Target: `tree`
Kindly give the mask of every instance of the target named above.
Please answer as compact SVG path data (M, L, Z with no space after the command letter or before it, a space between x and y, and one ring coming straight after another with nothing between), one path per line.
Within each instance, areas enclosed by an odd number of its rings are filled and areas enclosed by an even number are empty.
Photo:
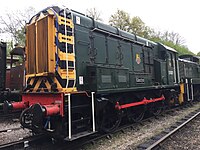
M131 28L130 23L130 15L126 12L122 10L117 10L117 12L115 14L111 15L110 19L109 20L109 24L113 26L115 26L122 30L130 32L128 31L132 30L129 28Z
M161 39L162 38L164 40L173 42L175 44L179 45L183 45L185 42L184 38L182 37L177 33L173 32L165 31L162 35Z
M147 38L149 37L152 31L151 30L148 26L147 27L143 21L142 21L140 17L136 16L131 18L130 15L126 12L122 10L117 10L117 11L113 16L112 14L109 21L110 25L115 26L122 30L138 35L142 37Z
M96 8L91 8L86 10L86 15L90 16L91 17L95 19L93 20L102 21L104 20L101 18L101 13L99 11L98 12Z
M131 19L130 26L131 33L133 33L145 38L149 38L150 35L152 31L153 30L149 28L151 27L146 26L144 22L142 21L140 17L136 16L137 17L134 17Z
M13 42L23 46L25 45L25 28L26 20L27 22L34 13L35 15L35 9L33 7L29 7L22 12L21 10L18 10L14 12L12 11L8 13L4 16L0 16L0 24L2 27L0 31L2 33L9 34L14 41Z
M166 31L164 32L156 31L145 25L141 18L136 16L131 18L129 14L126 12L122 10L117 10L117 11L113 16L112 14L109 21L110 25L115 26L121 29L122 30L135 34L140 36L151 40L155 42L159 42L164 44L168 46L173 48L179 52L179 55L184 54L190 54L195 55L184 45L185 41L184 38L180 36L180 34L173 32Z
M7 45L6 55L9 56L10 56L10 52L14 47L13 41L12 40L6 43Z
M163 33L159 31L158 32L154 31L151 36L150 39L151 40L155 42L159 42L172 48L173 48L178 51L179 55L185 54L189 54L196 55L190 51L187 46L183 45L184 41L184 39L177 33L166 31Z

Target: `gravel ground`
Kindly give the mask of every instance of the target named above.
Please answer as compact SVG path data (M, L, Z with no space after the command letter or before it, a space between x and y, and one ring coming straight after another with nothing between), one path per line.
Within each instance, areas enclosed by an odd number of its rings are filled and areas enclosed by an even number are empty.
M0 122L0 130L3 130L11 128L20 127L20 124L18 120L17 120L7 119L9 120L4 120Z
M195 119L180 131L176 134L174 135L164 143L160 149L163 150L195 150L199 150L200 148L200 125L199 127L200 121L200 116L199 116Z
M190 113L191 112L199 108L200 108L200 104L196 104L194 107L183 109L184 110L175 111L173 115L166 114L158 119L153 119L153 121L151 122L143 122L143 125L135 125L133 129L127 128L129 129L125 129L123 133L120 132L113 134L111 139L104 138L97 141L96 141L94 145L90 144L87 145L82 148L82 150L94 150L92 149L99 150L126 150L133 149L138 145L142 143L150 138L155 135L159 133L174 124L174 123Z
M26 129L18 129L20 130L15 130L13 131L0 133L0 144L2 144L14 141L18 141L20 139L31 135L31 133ZM0 122L0 130L10 129L12 128L16 128L20 127L20 124L17 120L17 122L10 119L8 120L6 120L2 122Z

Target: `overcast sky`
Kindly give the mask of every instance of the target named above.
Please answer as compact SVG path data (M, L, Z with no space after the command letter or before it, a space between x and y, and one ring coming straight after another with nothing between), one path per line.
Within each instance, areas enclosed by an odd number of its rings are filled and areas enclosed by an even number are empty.
M31 6L35 8L37 12L46 7L54 5L63 6L80 12L85 13L87 8L91 8L95 7L100 13L101 11L101 16L105 23L107 23L111 14L113 14L119 9L123 10L127 12L132 16L138 16L144 21L146 25L151 27L157 30L164 31L172 31L178 33L185 39L186 43L185 43L192 52L196 53L200 51L200 45L199 47L200 41L200 6L198 0L112 0L62 0L64 1L58 0L8 0L1 2L0 11L1 15L10 10L15 10L19 9L23 10Z

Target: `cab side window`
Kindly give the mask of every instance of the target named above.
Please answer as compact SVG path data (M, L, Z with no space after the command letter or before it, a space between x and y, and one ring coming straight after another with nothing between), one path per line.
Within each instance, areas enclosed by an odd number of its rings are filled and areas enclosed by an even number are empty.
M174 55L171 53L169 53L168 61L169 63L169 67L174 67L174 62L173 64L174 60Z

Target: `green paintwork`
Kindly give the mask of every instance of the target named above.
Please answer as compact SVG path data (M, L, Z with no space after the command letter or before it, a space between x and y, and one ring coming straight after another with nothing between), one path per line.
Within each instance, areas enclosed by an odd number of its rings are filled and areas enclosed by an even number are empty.
M77 78L76 85L78 90L96 91L97 92L105 91L112 92L121 90L121 92L129 90L145 89L149 89L150 87L154 88L154 85L174 85L174 80L173 76L168 76L166 75L168 71L174 71L173 68L168 68L168 60L164 57L171 53L176 59L176 52L169 48L157 43L152 42L148 40L120 30L114 27L97 22L90 18L74 12L74 23L75 39L76 61L76 74ZM157 65L157 67L161 67L161 71L154 67L154 62L163 62ZM158 76L159 80L154 79ZM164 56L161 55L164 53Z
M166 84L167 84L166 68L166 62L164 61L156 60L154 61L155 67L155 79L158 84L160 83L165 85Z
M125 88L128 88L129 86L129 70L124 68L125 69L120 69L108 67L100 66L96 66L92 65L94 66L87 66L87 74L88 72L86 79L87 77L88 85L88 89L95 91L107 89Z
M200 73L199 58L195 57L197 56L187 55L183 55L179 57L181 58L179 61L179 62L180 78L183 79L193 79L193 84L200 84Z

